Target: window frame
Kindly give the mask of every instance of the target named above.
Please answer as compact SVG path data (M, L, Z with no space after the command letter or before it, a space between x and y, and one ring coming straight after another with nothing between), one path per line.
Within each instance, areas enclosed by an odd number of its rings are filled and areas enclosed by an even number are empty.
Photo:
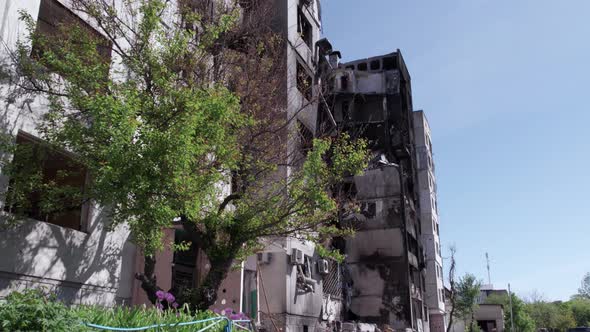
M47 149L52 155L56 155L67 158L70 161L80 166L84 183L81 184L81 194L84 195L86 191L89 181L88 169L81 165L75 161L75 155L68 151L50 146L48 142L34 135L20 129L14 137L15 144L33 144L36 148ZM66 229L68 229L84 233L88 233L89 229L91 206L91 202L87 200L80 205L79 219L77 222L77 228L75 228L49 220L51 218L60 218L53 215L46 214L44 219L30 215L36 213L33 211L27 211L23 213L26 218L40 222L42 222ZM10 213L10 208L5 199L4 203L3 210ZM44 172L44 177L48 167L41 165L41 171ZM10 191L10 184L12 181L10 178L7 188L7 197ZM39 194L39 191L33 191L27 195L34 195ZM25 141L27 143L18 143L19 140ZM57 168L57 172L61 169ZM33 206L31 209L35 209Z
M298 59L296 59L297 64L296 67L296 88L308 102L312 102L313 98L313 78L310 72L302 62ZM309 86L305 89L302 85L309 84ZM303 74L305 77L303 78Z
M313 28L312 24L305 14L304 8L299 4L297 14L297 31L298 35L307 47L312 51L313 45Z
M92 38L96 39L97 45L97 52L104 62L110 65L112 61L112 53L113 43L103 34L81 17L69 8L57 0L41 0L38 14L36 22L36 33L51 37L59 37L59 25L74 25L86 31ZM35 45L34 39L31 46L31 56L34 57L44 50L41 45Z

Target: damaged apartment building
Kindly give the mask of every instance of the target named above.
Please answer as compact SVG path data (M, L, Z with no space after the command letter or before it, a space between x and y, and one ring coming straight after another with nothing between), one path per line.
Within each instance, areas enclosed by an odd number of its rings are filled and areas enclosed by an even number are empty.
M410 76L400 50L389 54L339 64L340 52L332 52L329 57L330 69L326 79L326 104L322 104L318 113L318 132L328 134L335 128L349 133L351 137L368 139L374 157L365 173L350 180L348 191L360 203L361 213L353 218L357 229L356 234L342 242L340 249L347 257L340 268L343 278L343 301L342 320L369 323L383 329L426 331L444 331L444 309L442 268L436 202L436 188L430 131L424 112L413 111Z
M417 172L414 143L412 99L410 77L401 53L398 51L387 55L335 65L339 54L332 54L331 61L335 69L331 72L327 98L331 113L322 112L324 118L332 116L340 130L346 131L354 138L368 139L374 157L364 174L351 179L350 188L351 194L361 205L361 215L355 218L357 231L353 237L346 239L343 250L347 258L343 268L348 277L344 286L347 300L343 314L345 320L373 323L382 328L388 327L397 330L411 329L423 332L427 315L424 301L425 271L424 251L421 241L421 228L419 216Z
M276 240L259 253L250 257L237 270L230 272L219 289L216 309L230 308L246 313L265 331L311 332L316 331L373 331L381 329L443 332L444 306L435 183L430 132L424 113L413 111L410 76L400 52L346 63L338 63L340 55L321 34L321 4L319 0L270 0L274 6L272 24L284 40L285 84L287 91L284 101L287 116L295 116L299 134L306 139L315 136L331 135L336 128L369 140L374 157L365 173L342 184L360 204L361 212L341 223L354 222L358 230L354 237L336 240L333 245L347 256L342 264L320 258L313 244L289 238ZM108 229L109 218L100 207L88 204L65 219L52 219L33 215L19 228L1 231L0 252L0 299L13 290L42 286L53 289L61 300L71 304L136 305L147 303L147 298L134 276L143 269L141 252L131 241L129 230L123 225L113 230ZM24 29L17 19L19 10L26 10L42 26L56 17L73 19L94 33L98 33L62 0L6 0L1 13L0 39L9 46L14 45ZM162 289L172 289L179 284L198 284L207 263L200 251L175 253L168 249L157 254L156 276ZM27 117L4 116L2 125L16 137L17 142L40 142L34 123L45 111L44 103L34 99L21 106L32 110ZM180 229L170 228L165 231L167 242L182 242L186 236ZM58 162L68 156L57 153L53 158ZM8 115L15 105L5 107ZM9 180L2 177L4 186Z

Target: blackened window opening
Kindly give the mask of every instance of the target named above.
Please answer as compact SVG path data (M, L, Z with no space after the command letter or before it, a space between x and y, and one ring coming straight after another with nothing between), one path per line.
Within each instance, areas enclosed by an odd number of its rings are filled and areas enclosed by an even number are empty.
M311 23L308 21L301 7L299 7L298 10L298 30L297 30L300 36L305 43L310 49L312 48L313 40L313 32Z
M297 78L297 87L299 91L303 94L308 101L311 101L313 96L312 83L312 77L308 73L301 63L297 62L296 74Z
M174 242L176 246L188 246L188 250L178 250L174 251L173 262L172 288L178 291L184 288L190 288L194 286L195 280L195 271L197 256L197 250L196 245L192 242L188 233L182 229L176 229L175 231Z
M342 75L340 78L340 80L341 90L345 91L348 90L348 76L346 75Z
M307 155L307 154L313 147L313 140L314 136L311 130L308 129L301 121L297 120L297 126L301 149L304 154Z

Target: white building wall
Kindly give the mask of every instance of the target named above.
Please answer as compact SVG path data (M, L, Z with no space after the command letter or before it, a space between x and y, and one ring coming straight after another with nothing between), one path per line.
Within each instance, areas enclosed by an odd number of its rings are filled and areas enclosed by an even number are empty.
M432 153L432 149L430 129L423 111L416 111L414 114L414 129L415 141L418 164L418 177L420 208L420 215L422 226L422 236L421 240L425 250L427 264L425 302L428 306L431 317L433 319L432 315L441 315L445 313L443 275L440 238L439 236L438 213L436 191L436 181L434 173L434 165Z
M130 231L124 226L117 227L112 231L106 230L109 223L108 211L96 206L89 206L85 212L84 232L34 220L21 220L14 226L0 228L0 298L4 297L12 291L28 288L43 287L56 293L60 298L69 303L77 303L111 305L117 302L129 303L131 297L136 253L136 247L128 241ZM0 129L15 136L20 129L32 135L39 136L36 130L36 124L41 115L47 110L47 102L42 98L31 100L17 100L13 103L7 103L5 98L11 86L4 79L0 84L0 101L2 112L0 116ZM39 10L41 0L5 0L0 3L0 37L3 44L0 50L0 65L4 66L9 63L7 48L13 50L18 40L23 41L26 32L24 24L18 20L20 10L24 10L36 20ZM0 189L5 191L8 180L5 175L0 175ZM1 226L5 226L7 214L1 214L0 219ZM67 6L68 2L60 1ZM1 208L4 202L0 201Z
M275 241L264 250L272 254L270 262L258 266L266 291L266 299L259 279L258 292L262 320L269 314L273 316L276 324L284 326L286 332L302 332L305 328L310 332L315 330L322 311L322 278L317 271L315 264L318 258L314 245L309 242L304 242L290 238ZM295 117L299 121L313 133L315 129L317 120L317 89L314 88L314 96L311 100L307 100L297 87L297 63L302 64L313 80L316 70L315 57L313 45L320 39L319 1L312 1L310 7L304 7L303 12L312 27L312 48L308 46L298 33L298 14L299 0L280 0L277 7L280 11L277 15L284 20L280 23L287 39L286 52L287 98L286 102L287 114L289 118ZM297 285L297 266L290 263L290 258L293 249L301 250L303 254L310 257L314 292L304 291ZM297 149L297 143L290 137L289 149ZM291 124L291 133L296 131L296 125L294 120ZM289 176L291 169L288 169L285 176ZM292 150L288 154L293 155ZM271 330L275 328L270 325Z

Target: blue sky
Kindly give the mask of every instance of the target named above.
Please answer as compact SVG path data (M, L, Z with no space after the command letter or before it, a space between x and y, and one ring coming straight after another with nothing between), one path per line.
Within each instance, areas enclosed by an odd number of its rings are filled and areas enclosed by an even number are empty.
M485 252L490 253L492 282L498 288L505 288L508 282L519 295L528 296L534 289L553 300L566 299L576 292L584 273L590 270L590 175L588 166L590 161L590 0L553 1L541 0L444 0L322 0L324 34L343 55L344 61L388 53L399 48L403 54L412 77L414 109L425 109L432 129L437 176L443 257L449 244L456 244L459 273L472 272L486 281Z

